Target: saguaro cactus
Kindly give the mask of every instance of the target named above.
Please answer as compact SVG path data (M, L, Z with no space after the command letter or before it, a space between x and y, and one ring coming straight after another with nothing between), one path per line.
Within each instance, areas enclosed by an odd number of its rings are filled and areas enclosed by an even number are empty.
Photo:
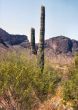
M45 33L45 7L43 6L41 6L41 15L40 28L40 36L39 49L39 53L38 60L39 66L41 69L42 72L44 68L44 41L45 37L44 39Z
M32 54L36 54L36 50L35 43L35 29L33 28L31 28L31 50Z

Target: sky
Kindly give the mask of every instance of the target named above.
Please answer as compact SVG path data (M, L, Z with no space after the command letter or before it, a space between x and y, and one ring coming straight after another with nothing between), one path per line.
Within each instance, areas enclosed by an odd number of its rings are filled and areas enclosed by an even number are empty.
M45 35L45 39L46 39L57 36L62 35L68 37L72 39L74 39L78 40L78 0L0 0L0 28L2 28L11 34L23 34L27 35L30 40L30 33L31 27L33 27L35 28L36 36L36 42L40 41L39 40L40 26L40 17L41 5L43 5L45 6L46 14L46 19L45 23L46 23Z

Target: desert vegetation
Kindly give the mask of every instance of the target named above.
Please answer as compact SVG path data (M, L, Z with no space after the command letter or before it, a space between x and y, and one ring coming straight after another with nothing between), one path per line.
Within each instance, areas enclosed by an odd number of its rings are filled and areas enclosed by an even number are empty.
M41 8L41 20L40 24L41 22L40 27L40 36L39 49L38 62L38 64L42 72L43 72L44 66L44 43L45 37L44 39L45 35L45 7L43 5Z
M45 101L43 100L47 100L50 97L54 95L56 88L58 84L61 79L60 75L51 67L48 67L46 64L43 74L41 72L38 68L36 64L36 60L34 57L34 61L27 57L22 53L19 55L17 55L14 51L13 53L9 53L6 55L6 59L5 57L1 59L0 66L0 94L1 98L0 103L5 110L27 110L34 109L34 107L38 106L39 103Z
M54 99L53 98L53 97L57 97L59 96L58 92L58 88L62 87L61 88L60 94L60 99L62 100L62 104L67 107L67 103L70 103L70 107L72 107L72 110L77 110L78 106L78 57L76 54L75 60L75 64L74 62L71 69L71 66L69 70L66 74L68 78L65 80L63 79L64 75L63 76L63 71L57 70L49 63L46 61L44 66L44 70L42 73L40 68L38 68L37 61L37 57L33 55L31 56L30 56L23 51L24 52L19 52L19 54L18 54L14 51L12 52L8 52L6 55L6 57L2 55L0 59L0 107L4 109L5 110L38 110L38 109L43 102L43 105L46 100L46 102ZM54 109L57 110L58 106ZM43 110L47 110L46 108ZM57 93L58 95L58 96L56 95ZM48 109L50 110L52 108ZM69 108L65 109L68 110L68 109ZM57 102L58 104L58 99ZM59 109L61 110L61 108Z
M78 108L78 55L75 56L75 61L73 62L75 62L73 66L69 72L68 76L68 80L64 82L63 89L63 96L64 100L72 102L72 105L75 110L77 110Z
M35 44L35 29L33 28L31 28L31 50L32 54L37 54L37 52Z

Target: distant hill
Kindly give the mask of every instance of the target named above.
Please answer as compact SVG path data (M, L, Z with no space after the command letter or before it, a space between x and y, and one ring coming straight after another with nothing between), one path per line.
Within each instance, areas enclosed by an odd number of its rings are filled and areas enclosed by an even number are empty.
M45 41L45 47L48 48L49 51L49 49L52 50L53 53L57 54L61 54L61 53L70 55L72 53L78 52L78 41L70 39L70 38L63 36L56 36L58 37L53 37Z
M71 55L75 53L76 52L78 52L78 41L70 39L70 38L63 36L56 36L58 37L53 37L49 39L45 40L45 49L47 54L50 55L57 55L62 54ZM25 35L16 35L10 34L4 30L0 28L0 49L1 47L5 47L8 48L6 47L10 48L11 47L12 48L14 46L18 46L19 47L20 46L26 48L30 48L30 44L27 36ZM38 48L38 44L36 44L37 46Z
M24 42L29 42L27 36L23 35L14 35L10 34L4 30L0 28L0 43L4 42L6 45L19 45Z

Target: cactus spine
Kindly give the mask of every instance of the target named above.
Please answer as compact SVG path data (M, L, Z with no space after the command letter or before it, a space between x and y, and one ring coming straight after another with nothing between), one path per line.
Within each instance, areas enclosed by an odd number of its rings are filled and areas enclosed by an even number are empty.
M44 41L45 37L44 39L45 33L45 7L43 6L41 6L41 15L40 28L40 36L39 49L39 55L38 60L39 66L41 70L42 72L44 68Z
M35 43L35 29L33 28L31 28L31 50L32 54L36 54L36 50Z

